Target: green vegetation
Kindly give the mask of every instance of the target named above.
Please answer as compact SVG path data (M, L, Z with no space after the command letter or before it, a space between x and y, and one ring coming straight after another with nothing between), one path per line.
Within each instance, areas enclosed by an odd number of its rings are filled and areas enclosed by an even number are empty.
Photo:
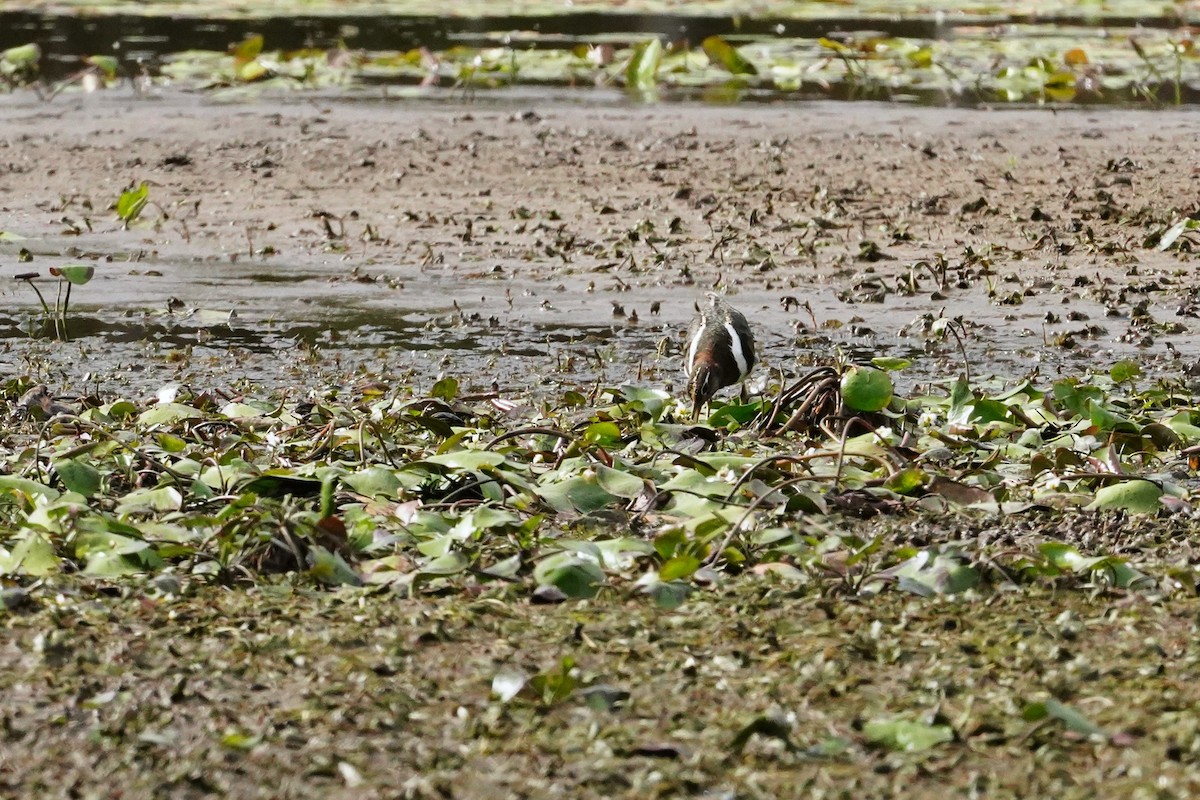
M1002 28L953 28L940 38L897 37L868 31L810 38L779 36L710 36L697 44L607 34L551 39L512 31L486 35L496 46L376 51L356 49L351 38L330 49L268 50L263 35L256 34L222 52L185 50L168 56L156 76L137 67L136 87L143 92L155 80L212 90L249 87L282 89L330 87L357 89L383 84L425 90L439 86L462 92L526 85L567 87L620 86L642 100L696 96L723 102L777 95L913 101L938 104L995 102L1180 104L1195 101L1194 88L1200 80L1200 55L1188 29L1127 29L1052 26L1037 30L1018 24ZM32 44L0 52L0 79L11 88L38 82L40 49ZM84 60L83 68L45 93L48 97L66 88L98 89L114 84L119 67L111 56Z
M1071 541L1048 541L1032 549L993 551L979 542L949 540L910 548L847 528L842 517L928 513L973 518L979 514L1059 514L1086 506L1103 513L1176 514L1188 508L1186 448L1200 442L1200 412L1178 385L1137 386L1129 363L1089 383L1069 378L1046 385L1031 379L989 390L960 378L920 396L892 399L879 413L848 417L840 402L819 402L828 383L800 381L803 391L779 388L776 399L719 407L712 417L727 431L683 425L678 402L658 391L630 386L603 391L595 407L575 392L527 419L513 420L486 401L457 397L457 382L446 377L423 399L329 391L313 398L251 398L223 403L210 395L170 397L149 406L121 400L55 412L24 399L30 417L4 465L0 570L30 577L76 572L106 578L167 571L226 582L255 581L265 574L294 571L317 585L380 583L418 594L494 584L519 585L540 599L591 598L604 591L644 593L660 606L673 609L720 571L769 570L799 585L837 583L871 594L891 585L924 596L1067 577L1124 588L1152 586L1162 577L1114 553L1081 553ZM860 375L887 375L851 367L841 385L859 391ZM10 383L10 402L30 389Z

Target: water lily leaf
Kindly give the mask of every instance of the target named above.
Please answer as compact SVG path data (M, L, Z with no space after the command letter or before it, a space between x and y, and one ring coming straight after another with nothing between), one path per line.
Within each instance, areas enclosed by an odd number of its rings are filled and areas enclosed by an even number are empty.
M404 485L393 470L379 466L372 466L346 476L342 479L353 491L371 498L378 497L397 499Z
M138 418L138 423L147 426L169 425L183 420L200 418L204 416L202 412L191 406L173 402L171 403L160 403L141 413Z
M611 495L628 499L635 499L641 496L645 485L641 478L619 470L597 464L595 468L596 477L598 485Z
M523 562L520 555L513 555L481 570L482 574L498 578L511 580L518 577Z
M446 576L460 573L468 568L471 563L467 556L458 551L451 551L427 563L419 570L421 574L435 576Z
M76 539L76 558L86 561L85 574L101 577L119 577L137 574L161 568L163 563L148 543L143 540L108 532L97 532L81 533Z
M614 422L603 421L591 424L585 430L582 437L585 442L592 444L596 444L607 447L620 446L622 437L620 429Z
M654 422L658 421L667 407L673 400L670 394L660 389L626 384L621 386L619 391L624 400L622 405L626 408L645 412Z
M1128 418L1110 410L1094 399L1089 405L1089 419L1092 425L1103 431L1110 431L1136 433L1140 430Z
M444 377L436 382L431 392L431 396L442 400L448 403L454 400L457 396L459 392L459 384L457 380L451 377Z
M599 565L594 561L581 558L572 554L559 554L570 556L565 559L558 559L552 556L539 563L534 572L534 576L538 583L556 587L568 597L578 599L589 599L595 596L605 581L605 577Z
M890 403L893 392L892 380L886 372L873 367L859 366L851 366L841 375L840 386L841 396L848 407L857 411L876 412L884 408Z
M1055 400L1062 406L1066 408L1076 416L1082 418L1090 418L1089 407L1092 402L1100 403L1103 399L1103 392L1097 387L1079 384L1078 379L1068 378L1054 383L1052 388Z
M716 409L709 415L708 423L711 427L727 429L735 423L739 426L744 426L760 414L763 408L763 401L759 400L744 404L733 402L725 403Z
M693 590L690 585L681 581L658 581L651 585L647 590L658 608L668 611L678 608L687 600Z
M52 501L57 499L60 495L59 491L36 481L11 475L0 475L0 498L7 495L26 501L36 497L41 497Z
M323 584L332 586L345 585L362 586L362 580L338 553L332 552L319 545L313 545L306 556L310 565L308 575Z
M539 696L542 703L547 706L555 705L569 698L578 686L578 680L575 676L575 660L570 656L564 656L560 662L557 668L535 675L529 682L530 688Z
M101 485L101 476L98 470L90 464L76 459L62 459L53 464L56 473L67 489L89 498L94 496L99 490Z
M1159 501L1163 494L1161 487L1150 481L1137 479L1114 483L1097 490L1094 501L1086 508L1093 509L1122 509L1135 513L1155 513L1162 507Z
M260 418L266 416L269 412L274 410L273 407L269 407L265 404L259 405L255 405L244 402L231 402L221 407L220 411L221 415L231 419L251 419Z
M676 555L661 566L659 570L659 576L662 581L666 582L689 577L701 566L701 560L693 555Z
M433 455L426 458L424 462L435 464L457 470L478 470L488 467L497 467L505 462L505 456L493 451L464 449Z
M574 511L583 514L592 513L613 505L618 498L605 490L594 477L577 476L538 487L538 495L555 510L561 513Z
M923 751L954 739L954 731L947 725L932 725L900 719L891 720L875 720L867 722L863 728L863 735L867 742L893 750L905 752Z
M722 66L732 74L737 75L757 75L758 71L754 65L740 54L738 50L719 36L714 35L706 38L701 42L701 47L711 61Z
M952 549L941 550L935 546L918 552L910 558L878 574L877 579L896 579L898 588L923 596L958 593L972 588L978 584L980 577L978 570L966 563L964 558Z
M66 265L58 267L51 267L49 271L51 275L62 278L72 284L77 285L82 285L88 283L93 277L95 273L95 267L92 265Z
M182 507L183 499L179 489L174 486L160 486L151 488L134 490L119 499L116 511L120 516L137 511L160 512L177 511Z
M156 435L155 440L161 449L166 453L177 454L184 452L187 448L188 444L186 440L180 437L170 433L163 432Z
M1136 362L1129 360L1123 360L1116 363L1110 368L1109 373L1112 380L1116 383L1120 383L1128 381L1141 375L1142 371L1140 365Z
M61 567L61 561L49 539L41 533L25 529L23 538L17 542L9 554L0 548L0 574L38 576L44 576L57 572Z
M1113 555L1105 555L1089 557L1083 555L1075 548L1062 542L1043 542L1037 549L1058 569L1076 573L1101 572L1107 577L1111 584L1120 588L1143 589L1153 588L1155 581L1148 576L1129 566L1125 560Z

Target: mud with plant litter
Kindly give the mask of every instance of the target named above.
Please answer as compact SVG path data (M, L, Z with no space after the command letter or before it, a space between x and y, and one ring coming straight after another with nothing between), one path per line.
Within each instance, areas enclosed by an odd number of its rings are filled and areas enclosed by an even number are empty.
M1194 267L1198 115L1189 111L936 110L865 104L739 107L586 105L532 91L418 102L289 95L236 104L167 91L139 99L113 92L44 103L20 93L0 98L0 254L7 274L0 323L5 409L1 561L5 573L0 784L6 794L84 797L592 797L924 795L1184 797L1200 785L1194 671L1197 580L1191 446L1200 441ZM716 436L681 418L680 338L697 297L720 290L752 320L763 360L752 389L760 404L817 367L879 359L895 380L894 413L852 430L812 426L767 436L731 402ZM54 307L62 288L49 267L95 265L53 325L32 286ZM118 199L146 183L145 207L118 220Z

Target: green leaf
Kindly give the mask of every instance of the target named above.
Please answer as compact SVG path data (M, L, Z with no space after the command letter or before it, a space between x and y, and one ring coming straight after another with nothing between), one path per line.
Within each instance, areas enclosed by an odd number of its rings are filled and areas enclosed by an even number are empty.
M137 219L148 202L149 192L149 184L143 180L138 187L123 192L118 200L116 209L118 218L127 224Z
M61 566L61 561L50 541L40 533L26 529L22 532L24 537L13 547L11 553L6 553L0 548L0 574L38 576L45 576L58 571Z
M660 581L669 582L677 579L688 578L697 571L702 563L700 559L692 555L683 554L675 556L666 562L659 570Z
M363 581L350 567L338 553L332 552L319 545L314 545L309 549L308 558L311 566L307 574L322 584L333 586L344 585L361 586Z
M904 369L911 365L912 361L909 359L897 357L876 357L871 359L871 363L880 369L887 371L899 371Z
M1052 718L1061 721L1067 729L1086 736L1106 736L1105 731L1093 723L1078 711L1056 700L1051 699L1044 702L1029 703L1023 709L1022 716L1026 721L1035 722L1048 718Z
M424 459L424 462L440 465L455 470L479 470L486 467L496 467L504 463L506 459L502 453L486 450L475 450L466 449L451 451L430 456Z
M611 506L618 498L601 487L595 477L578 476L539 486L537 490L539 496L555 510L561 513L574 511L583 514L588 514Z
M0 500L5 495L13 496L25 501L29 501L36 497L42 497L51 501L58 499L60 493L55 489L33 480L10 475L0 475Z
M966 563L965 558L949 545L943 550L935 546L919 551L912 557L876 575L881 579L895 579L899 589L926 597L941 594L955 594L975 587L981 578L978 570Z
M681 581L659 581L650 586L648 591L658 608L667 611L673 610L683 605L693 591L691 586Z
M434 559L421 567L420 572L425 575L442 576L454 575L464 571L470 566L470 560L462 553L458 551L452 551Z
M262 52L264 45L264 37L260 34L253 34L248 36L240 42L232 46L231 53L235 60L240 62L251 61L257 58Z
M89 282L93 277L95 273L95 267L92 265L76 265L66 265L59 267L51 267L49 270L52 276L59 277L74 285L83 285Z
M1053 394L1056 401L1080 418L1089 418L1089 404L1093 401L1098 403L1103 400L1103 393L1097 387L1084 385L1080 385L1077 379L1069 378L1053 383Z
M1163 494L1163 489L1151 481L1136 479L1111 484L1097 490L1094 501L1086 508L1093 509L1123 509L1133 513L1155 513L1162 507L1159 501Z
M436 382L431 392L431 396L442 400L448 403L452 401L457 397L459 390L459 384L457 380L451 377L444 377Z
M643 89L652 88L656 82L656 74L663 55L663 46L661 40L656 37L639 44L635 47L629 63L625 71L626 84L632 88Z
M534 676L529 682L529 686L540 698L543 704L547 706L553 706L569 698L578 686L578 679L574 676L575 662L571 656L564 656L560 662L558 668Z
M13 47L0 52L0 60L16 67L29 68L36 66L40 59L41 53L39 45L34 43L27 44Z
M118 59L112 56L104 55L92 55L84 59L86 63L101 70L109 80L116 78L119 68L119 63Z
M591 424L583 433L583 441L592 444L596 444L607 447L620 446L622 437L620 429L615 423L606 421Z
M596 562L570 554L559 554L568 558L559 558L552 556L539 563L534 572L535 579L540 584L554 586L570 598L581 599L590 599L597 594L605 579L603 572Z
M343 478L344 483L356 492L370 498L381 497L396 499L404 485L393 470L380 466L372 466L355 473L348 475Z
M597 483L603 490L614 496L629 499L634 499L640 497L644 490L644 483L641 478L622 471L597 464L595 468Z
M842 374L840 382L840 392L845 403L850 409L866 412L877 412L886 407L891 401L893 390L891 378L886 372L873 367L859 366L851 366Z
M709 417L708 423L711 427L725 429L729 428L731 424L735 423L740 427L748 423L760 414L763 408L763 403L760 399L747 403L729 402L722 405L712 412Z
M1136 362L1129 360L1123 360L1114 364L1110 369L1110 377L1116 383L1122 383L1133 379L1141 375L1142 371L1140 365Z
M876 720L868 722L864 725L863 734L867 742L893 750L905 752L923 751L954 739L954 731L947 725L932 725L900 719L891 720Z
M94 466L76 459L64 459L54 462L53 466L58 476L68 491L75 492L89 498L94 496L99 490L101 485L101 476L99 472Z
M204 416L202 412L191 406L173 402L171 403L160 403L139 414L137 422L141 425L150 427L160 425L168 425L183 420L200 418Z
M701 42L701 47L712 62L721 65L733 75L757 75L758 71L755 66L741 55L738 50L729 44L719 36L714 35L706 38Z
M1103 431L1110 431L1136 433L1140 429L1127 418L1110 410L1097 401L1091 400L1088 406L1088 418L1092 425Z
M1163 234L1159 242L1158 247L1159 251L1166 251L1175 243L1185 231L1200 230L1200 219L1194 219L1189 217L1185 217L1174 224Z
M907 468L892 475L885 481L884 487L901 495L911 494L926 485L930 479L929 475L919 468Z

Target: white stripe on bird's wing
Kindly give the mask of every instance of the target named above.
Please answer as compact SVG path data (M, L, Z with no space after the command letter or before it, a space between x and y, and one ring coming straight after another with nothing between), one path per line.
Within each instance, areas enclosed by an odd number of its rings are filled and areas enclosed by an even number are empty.
M685 373L689 378L693 375L695 367L695 361L699 345L704 333L706 326L706 320L702 318L700 324L695 333L691 341L689 346L687 359L685 365Z
M749 371L749 367L742 341L732 322L726 322L724 327L730 336L730 347L739 372L739 380L744 379L747 375Z

